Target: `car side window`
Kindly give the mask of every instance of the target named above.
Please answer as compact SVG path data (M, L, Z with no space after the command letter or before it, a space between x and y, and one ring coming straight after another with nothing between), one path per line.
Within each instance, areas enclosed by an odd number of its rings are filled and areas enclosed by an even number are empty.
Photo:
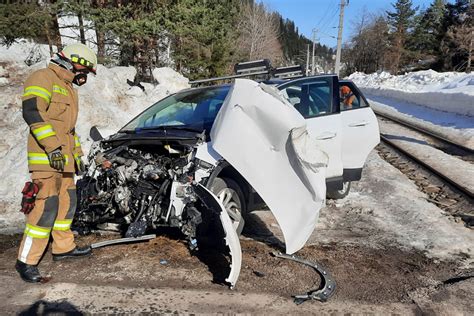
M361 96L359 92L352 83L347 83L345 82L340 84L340 107L341 111L360 108L367 107L369 106L362 96Z
M310 81L306 81L298 82L293 85L291 85L282 90L283 95L285 95L290 103L298 110L303 117L307 118L319 116L332 113L332 94L330 81L324 78L319 79L313 79Z

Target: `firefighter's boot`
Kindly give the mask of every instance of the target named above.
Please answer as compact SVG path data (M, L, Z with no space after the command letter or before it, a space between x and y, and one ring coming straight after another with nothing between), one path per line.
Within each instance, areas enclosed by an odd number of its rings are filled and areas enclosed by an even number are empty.
M77 247L77 245L74 249L68 252L60 254L53 254L53 261L57 261L70 258L76 258L83 257L91 255L91 248L90 246L82 247Z
M34 283L41 282L42 278L40 274L36 265L30 265L23 262L19 260L17 260L15 266L16 269L22 279L27 282Z

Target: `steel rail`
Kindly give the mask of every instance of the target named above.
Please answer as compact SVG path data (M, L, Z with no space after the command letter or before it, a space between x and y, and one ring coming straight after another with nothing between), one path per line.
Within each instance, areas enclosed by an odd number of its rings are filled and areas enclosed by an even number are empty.
M457 147L465 151L469 154L474 154L474 149L467 147L464 145L451 139L449 139L443 136L433 132L414 125L400 119L384 113L382 113L373 109L373 110L376 115L395 122L399 124L407 127L434 138L440 141L447 143L452 146Z
M469 197L469 198L474 199L474 192L467 187L463 185L458 183L454 180L449 177L431 166L412 154L405 150L389 139L382 134L379 135L382 141L409 158L411 160L425 168L445 182L449 184L456 189L460 191Z

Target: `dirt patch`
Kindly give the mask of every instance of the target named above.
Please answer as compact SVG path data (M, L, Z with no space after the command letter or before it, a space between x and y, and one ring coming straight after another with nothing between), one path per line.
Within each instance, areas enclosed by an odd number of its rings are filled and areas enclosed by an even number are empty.
M103 284L121 286L145 287L162 286L185 289L196 289L204 291L221 290L226 288L223 282L228 269L228 262L220 253L211 249L204 249L196 255L192 255L183 241L167 236L161 236L151 241L134 244L112 246L95 250L93 257L55 263L47 252L40 265L41 272L52 276L52 282L71 282L81 284ZM343 301L356 301L366 304L378 304L412 301L408 294L418 288L441 282L453 275L456 270L456 262L440 262L427 258L421 253L412 252L408 253L395 248L378 249L334 244L322 246L309 246L300 251L299 256L311 261L317 261L330 269L336 280L338 286L335 296L330 300ZM284 297L304 293L319 286L319 276L310 268L291 261L272 257L270 253L278 249L271 245L251 240L242 240L243 264L236 291L240 293L268 293ZM19 234L14 236L0 236L0 272L6 275L14 275L13 266L20 238ZM77 238L78 243L83 244L109 239L115 236L90 235Z

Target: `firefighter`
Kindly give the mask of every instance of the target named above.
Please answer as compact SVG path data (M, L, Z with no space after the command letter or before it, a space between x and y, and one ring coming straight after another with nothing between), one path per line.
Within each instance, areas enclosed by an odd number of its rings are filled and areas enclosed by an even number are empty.
M70 228L76 208L76 190L74 180L74 173L79 174L85 171L79 138L75 130L75 126L78 114L78 94L73 84L80 86L86 83L88 73L96 73L97 57L91 49L82 44L71 44L53 56L47 68L36 71L29 76L25 83L22 101L23 117L30 129L28 140L28 165L32 180L26 183L23 192L22 207L21 211L26 214L26 226L15 267L23 280L29 282L40 282L42 278L37 267L39 261L48 245L49 237L53 239L52 246L53 260L86 256L91 254L91 247L76 247L73 234Z

